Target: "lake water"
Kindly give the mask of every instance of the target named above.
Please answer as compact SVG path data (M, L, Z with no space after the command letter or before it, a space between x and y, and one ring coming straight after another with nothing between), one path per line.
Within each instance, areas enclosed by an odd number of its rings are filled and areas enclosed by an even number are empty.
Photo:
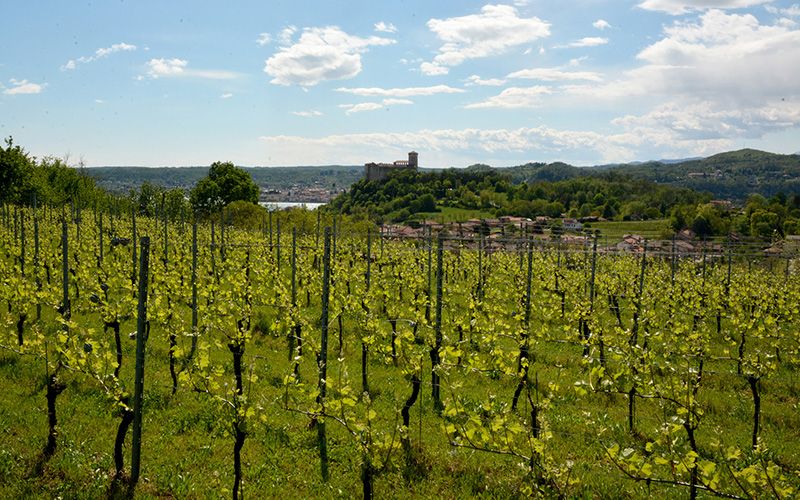
M314 210L325 204L324 203L302 202L260 202L259 204L269 210L280 210L288 208L304 208L308 210Z

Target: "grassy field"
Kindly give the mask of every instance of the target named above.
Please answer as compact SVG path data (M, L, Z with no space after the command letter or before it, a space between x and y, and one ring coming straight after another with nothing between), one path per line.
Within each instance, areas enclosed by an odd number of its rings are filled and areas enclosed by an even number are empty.
M451 207L441 207L440 211L434 212L420 212L413 215L412 220L422 221L429 220L433 220L440 223L461 222L471 219L487 219L495 217L489 212L480 210Z
M627 234L637 234L649 239L661 239L670 232L669 220L665 219L656 219L658 220L636 221L615 221L597 222L585 225L587 229L600 230L600 241L604 243L614 244L622 240L622 237Z

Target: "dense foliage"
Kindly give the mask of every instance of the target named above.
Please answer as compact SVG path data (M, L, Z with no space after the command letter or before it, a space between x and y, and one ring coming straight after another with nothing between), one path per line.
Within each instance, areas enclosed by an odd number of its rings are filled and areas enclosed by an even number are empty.
M670 218L672 230L692 229L701 236L726 235L732 232L742 235L763 238L796 233L800 216L800 194L774 196L769 201L756 194L750 198L744 211L736 210L732 204L713 203L709 194L652 182L613 172L597 173L593 175L575 176L567 174L565 179L549 181L514 182L515 177L507 172L482 167L464 170L451 169L437 172L398 171L382 181L358 181L349 192L341 195L331 203L333 208L349 214L365 214L383 222L412 220L446 208L473 209L495 216L512 215L532 218L538 216L579 218L593 216L616 220L641 220ZM550 169L551 176L556 179L556 171Z
M333 201L332 206L350 214L363 210L382 219L405 220L416 212L432 212L431 208L452 207L484 210L496 216L511 215L530 217L542 216L559 217L564 214L576 217L595 215L609 218L642 219L664 217L675 205L693 205L710 201L710 196L689 190L657 185L616 174L575 178L550 182L514 183L509 175L499 170L470 169L464 170L451 169L436 173L399 171L384 181L360 181L353 185L350 192Z
M92 178L86 175L84 170L71 167L62 160L50 157L38 161L32 157L20 146L15 144L10 137L5 140L5 147L0 146L0 201L30 205L34 203L34 197L39 204L60 205L71 203L76 206L108 206L113 198L97 186Z
M195 212L206 216L217 212L230 203L236 201L244 201L254 204L258 204L259 189L247 172L229 162L214 162L209 169L208 175L197 183L190 193L190 201Z

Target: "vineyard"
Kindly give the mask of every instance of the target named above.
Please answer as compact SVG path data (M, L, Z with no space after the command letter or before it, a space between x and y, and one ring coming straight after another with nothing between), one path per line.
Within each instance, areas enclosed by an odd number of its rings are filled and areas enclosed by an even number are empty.
M733 242L685 256L663 250L621 254L598 248L596 240L575 246L522 234L494 242L440 233L408 240L354 226L325 214L271 214L259 230L243 230L221 222L201 224L74 208L5 206L0 213L0 492L3 498L136 496L151 497L502 497L661 497L792 498L800 487L800 277L796 259L769 258Z

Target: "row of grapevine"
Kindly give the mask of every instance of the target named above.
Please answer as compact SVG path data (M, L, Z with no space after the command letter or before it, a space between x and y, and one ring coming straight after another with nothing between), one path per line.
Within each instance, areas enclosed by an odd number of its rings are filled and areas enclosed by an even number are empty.
M128 429L134 422L138 365L163 373L168 384L143 388L172 395L189 392L203 398L225 428L232 446L232 496L241 497L249 476L241 455L249 439L281 413L305 418L315 433L322 481L329 481L336 445L355 450L363 496L372 497L376 477L398 473L411 482L424 475L426 450L442 446L507 458L525 477L516 493L566 496L594 491L592 476L599 471L631 480L631 488L685 489L692 498L702 493L734 498L791 496L798 486L797 414L770 422L769 415L791 415L798 403L795 375L800 359L800 280L796 274L743 259L733 251L680 259L656 253L619 254L598 249L596 241L574 247L525 236L490 247L485 240L431 234L416 240L395 239L376 231L342 231L342 221L269 216L260 231L245 231L223 223L194 225L154 218L65 209L4 207L0 234L2 328L0 344L7 355L44 363L48 377L45 393L50 426L40 464L52 457L59 443L57 401L64 389L92 385L106 394L109 413L119 419L113 449L115 485L135 484L139 472L135 458L128 478L123 458ZM153 362L136 360L130 337L146 346ZM751 408L730 435L723 426L742 408Z

